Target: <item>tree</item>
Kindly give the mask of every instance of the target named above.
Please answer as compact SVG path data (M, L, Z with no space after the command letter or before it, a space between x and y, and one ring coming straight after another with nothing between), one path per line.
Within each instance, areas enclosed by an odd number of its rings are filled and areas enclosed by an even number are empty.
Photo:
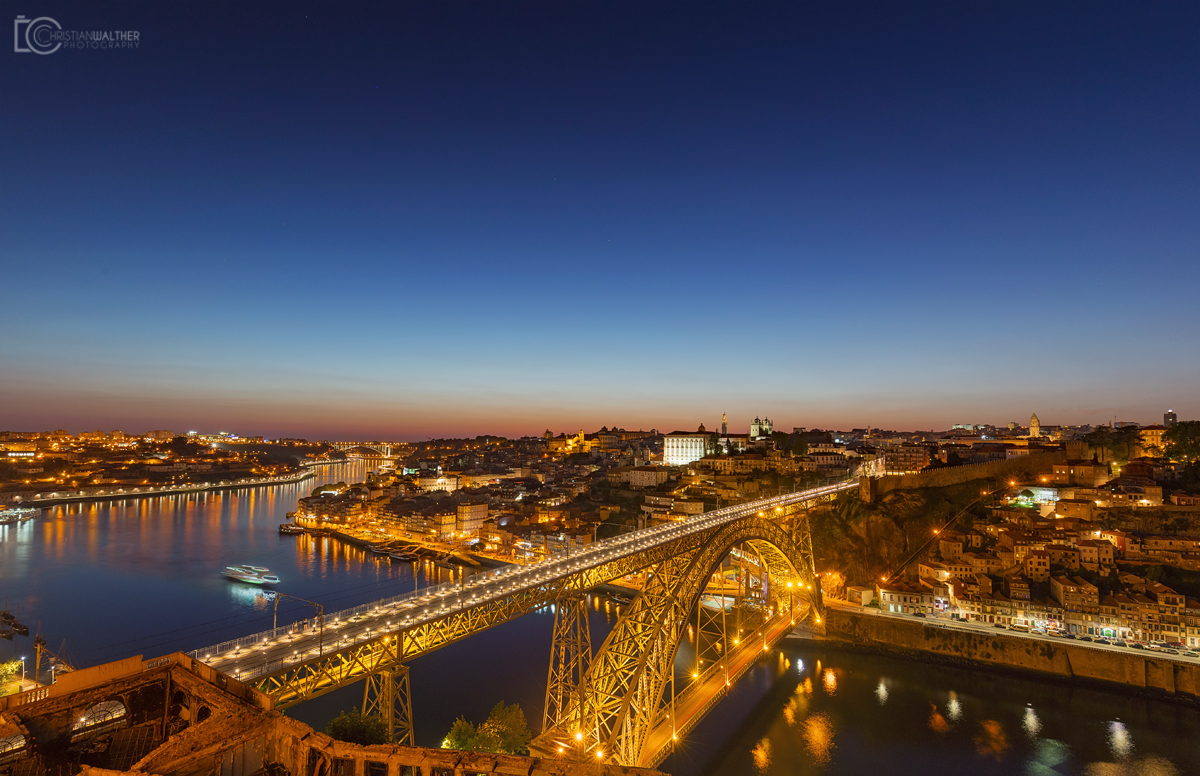
M1087 442L1090 447L1094 448L1100 452L1100 460L1103 461L1107 456L1104 454L1112 450L1112 429L1107 426L1100 426L1083 436L1083 440Z
M377 717L364 715L359 712L347 713L343 711L326 726L326 733L336 739L360 745L384 744L389 743L389 738L387 726L384 720Z
M1200 461L1200 421L1182 421L1171 425L1163 434L1164 453L1171 459L1186 462Z
M480 733L472 723L460 717L453 724L451 729L442 742L441 747L444 748L465 751L487 751L492 752L497 751L495 739L482 739Z
M515 754L527 754L532 735L523 711L518 704L506 705L502 700L492 710L487 720L477 727L463 718L457 719L441 744L442 748L473 751Z
M6 663L0 661L0 688L11 681L20 671L22 663L18 660L14 660Z
M532 735L523 711L517 703L506 705L502 700L492 710L487 720L478 729L480 735L495 739L498 744L498 751L513 754L527 754Z
M706 444L706 455L719 455L723 453L723 447L719 440L719 436L716 432L709 434Z

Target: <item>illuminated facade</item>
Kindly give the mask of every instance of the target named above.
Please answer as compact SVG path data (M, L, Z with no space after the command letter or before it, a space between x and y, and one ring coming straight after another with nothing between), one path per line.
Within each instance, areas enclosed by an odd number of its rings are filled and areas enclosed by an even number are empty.
M702 423L696 432L675 431L664 435L663 464L670 466L680 466L699 460L706 455L709 436Z

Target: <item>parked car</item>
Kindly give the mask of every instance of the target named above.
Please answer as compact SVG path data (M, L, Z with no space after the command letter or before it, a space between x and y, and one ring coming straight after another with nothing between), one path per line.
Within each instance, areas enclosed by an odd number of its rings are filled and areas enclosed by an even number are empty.
M1063 638L1075 640L1077 638L1074 634L1068 633L1063 633L1065 634L1061 634Z
M1088 642L1093 642L1093 638L1089 636L1083 635L1082 635L1078 637L1078 640Z
M1129 647L1129 644L1123 640L1118 639L1111 642L1114 646L1123 647Z
M994 623L993 626L994 628L1003 629L1006 627L1001 623Z
M1144 650L1147 648L1140 643L1133 642L1128 645L1128 646L1135 649Z
M1187 650L1182 653L1183 656L1191 657L1196 658L1200 657L1200 653L1191 650Z

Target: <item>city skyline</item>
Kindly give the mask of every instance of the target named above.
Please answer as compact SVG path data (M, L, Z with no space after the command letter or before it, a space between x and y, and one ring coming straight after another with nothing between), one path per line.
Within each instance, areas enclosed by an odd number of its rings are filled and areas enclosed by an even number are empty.
M362 429L355 433L306 434L299 432L268 433L261 430L261 425L253 422L246 428L225 424L198 427L194 424L160 424L154 427L126 426L85 426L65 427L70 424L52 424L44 428L9 428L0 431L43 433L61 429L71 434L119 431L133 435L165 430L181 435L213 436L219 434L230 434L236 437L263 437L268 440L284 438L326 439L335 441L358 440L383 440L418 443L426 439L470 438L486 435L514 438L542 436L547 429L556 435L573 435L581 430L590 434L605 428L632 431L656 431L660 434L676 431L693 432L702 424L707 432L720 432L722 419L704 418L696 422L671 424L655 423L644 424L615 422L548 428L540 430L520 429L504 433L494 430L469 430L461 432L405 436L405 432L383 433L378 429ZM730 433L743 433L753 425L751 419L772 420L773 430L789 433L796 427L810 430L849 431L856 428L902 432L945 432L957 426L991 426L1002 430L1011 422L1022 428L1029 426L1029 418L1002 421L980 420L959 420L938 425L906 427L859 423L806 425L788 422L775 422L768 412L750 416L735 416L727 422ZM1110 425L1131 422L1144 426L1162 425L1167 411L1180 415L1173 407L1154 417L1114 416L1102 421L1087 423L1040 420L1042 427Z
M0 195L7 316L0 344L0 425L9 428L238 428L257 435L310 437L511 435L611 425L689 429L720 416L767 412L790 425L913 429L1039 417L1063 425L1198 414L1200 315L1193 298L1200 276L1200 99L1195 88L1197 6L1183 3L1140 8L1089 3L846 7L710 6L699 16L678 5L406 5L393 8L305 3L238 8L239 23L188 7L133 3L117 7L46 5L65 28L140 30L137 50L14 54L1 76L0 159L12 182Z

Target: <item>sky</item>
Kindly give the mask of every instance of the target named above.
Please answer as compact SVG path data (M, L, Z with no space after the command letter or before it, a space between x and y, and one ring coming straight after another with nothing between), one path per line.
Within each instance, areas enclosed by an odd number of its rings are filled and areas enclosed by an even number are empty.
M0 18L51 16L65 30L137 30L137 49L64 49L45 55L0 49L0 429L232 431L248 435L396 439L627 428L688 429L769 416L777 427L941 429L956 423L1091 423L1200 417L1200 5L1193 3L946 2L706 3L653 2L207 3L0 1Z

